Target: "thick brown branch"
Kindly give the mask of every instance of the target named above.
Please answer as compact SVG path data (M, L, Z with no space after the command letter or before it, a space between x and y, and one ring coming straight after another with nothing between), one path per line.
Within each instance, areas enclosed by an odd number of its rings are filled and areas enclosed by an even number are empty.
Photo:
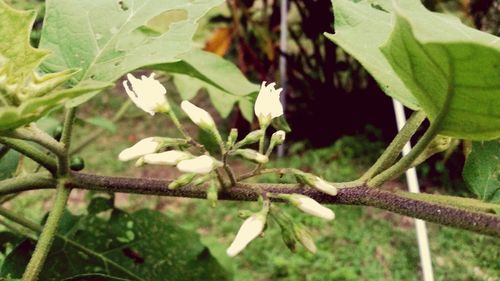
M254 184L238 183L237 185L219 194L219 199L226 200L253 201L263 192L282 193L300 193L308 196L322 203L371 206L408 216L417 218L432 222L494 236L500 237L500 216L437 204L406 197L395 193L374 188L363 187L345 188L340 190L337 196L330 196L313 189L296 185L274 184ZM193 187L189 186L173 190L167 188L170 181L158 179L97 176L83 173L72 173L74 180L70 187L110 192L119 192L180 197L201 198L206 198L206 190L203 186L199 187Z

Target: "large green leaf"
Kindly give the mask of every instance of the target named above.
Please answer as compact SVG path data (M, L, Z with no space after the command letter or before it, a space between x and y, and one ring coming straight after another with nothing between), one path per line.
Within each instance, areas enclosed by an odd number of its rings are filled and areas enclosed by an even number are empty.
M108 279L88 279L92 280L116 280L114 278L122 278L129 280L228 280L229 276L211 254L208 248L200 243L198 234L180 228L171 223L164 215L152 210L141 210L131 214L114 209L109 219L104 219L97 215L75 216L66 213L61 224L59 233L63 235L55 240L40 276L40 280L63 280L67 278L77 278L75 280L88 280L74 277L85 274L92 276L106 275ZM10 273L12 277L18 278L22 273L34 248L34 243L29 240L25 240L12 251L6 258L1 270L1 275L6 276Z
M200 88L206 89L214 106L223 118L227 117L232 110L234 104L238 102L245 118L251 122L253 117L253 107L247 105L259 90L259 85L249 82L248 80L234 64L214 54L200 50L194 50L179 56L182 60L178 62L161 64L150 66L148 68L164 71L173 74L175 83L183 99L190 99L194 97ZM248 108L251 108L252 112L248 112Z
M432 123L440 116L440 134L466 139L477 140L494 139L500 137L500 41L498 37L467 27L454 17L430 12L417 1L401 1L395 6L394 27L391 35L381 50L396 72L413 94Z
M202 0L198 1L180 0L159 1L139 0L125 0L121 1L111 0L48 0L46 4L46 15L40 45L53 51L53 55L44 64L45 70L54 71L78 66L84 70L74 77L74 82L86 79L90 79L102 81L113 81L126 73L141 67L148 65L178 61L178 55L190 51L192 38L197 26L197 20L211 8L221 3L223 0ZM73 107L91 98L94 94L87 94L85 98L73 103Z
M471 151L465 163L463 171L463 176L464 180L474 194L480 199L484 201L500 204L500 142L496 139L495 141L483 142L473 142Z
M398 100L408 107L414 109L419 109L419 104L408 88L400 79L384 56L379 48L388 38L392 29L391 20L391 16L388 11L383 11L381 6L385 1L380 4L373 4L380 1L370 1L366 0L355 2L348 0L333 0L333 5L335 16L335 34L324 34L330 39L359 61L363 66L376 80L384 92ZM388 6L384 5L384 9Z

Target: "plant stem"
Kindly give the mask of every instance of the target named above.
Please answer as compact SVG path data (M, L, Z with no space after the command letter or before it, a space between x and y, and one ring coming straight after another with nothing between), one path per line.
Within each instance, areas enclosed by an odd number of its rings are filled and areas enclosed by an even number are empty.
M33 160L43 166L53 174L55 174L57 170L57 163L53 158L41 151L39 149L23 140L17 140L12 138L6 137L0 137L0 143L1 143L17 151Z
M432 141L437 134L440 128L442 119L438 117L429 127L422 137L408 154L402 158L392 166L377 175L371 179L367 182L367 186L371 187L375 187L379 186L385 182L392 179L396 178L406 171L410 167L414 161L425 149Z
M58 226L63 213L71 190L65 187L65 180L59 180L56 190L56 196L54 205L49 215L41 233L34 251L21 280L26 281L33 281L38 279L38 276L42 269L46 258L49 252L57 231Z
M374 165L369 168L361 177L358 181L365 182L386 169L395 162L401 151L406 144L411 138L415 133L425 118L425 113L422 111L415 111L408 120L404 127L399 132L383 153L377 160Z
M53 188L57 185L56 180L52 178L49 174L43 174L32 174L6 179L0 182L0 195L6 195L14 193L17 193L28 190L44 188Z
M465 229L493 236L500 237L500 216L471 210L434 202L423 196L415 197L410 197L403 194L362 186L340 189L336 196L331 196L314 189L297 184L252 184L239 182L230 189L220 190L218 199L223 200L256 201L262 193L280 193L287 194L296 193L305 195L312 198L321 203L371 206L408 216L458 228ZM72 181L68 183L71 187L98 191L113 192L195 198L206 198L206 186L186 186L182 188L171 190L167 188L169 181L158 179L114 177L101 176L79 173L72 173ZM270 198L274 201L282 201L278 199Z
M47 149L51 152L58 156L64 155L64 147L51 136L45 132L36 127L35 123L31 123L29 127L23 128L19 128L11 132L10 132L9 136L16 138L34 142L42 146Z
M70 155L76 154L82 150L91 143L98 137L106 131L106 129L102 128L98 128L98 129L89 135L82 141L76 145L75 144L74 148L70 149ZM123 103L119 110L116 113L111 119L112 122L115 123L119 121L124 115L125 114L132 103L133 102L129 99L124 103Z
M69 170L70 170L69 165L69 149L71 141L72 132L75 116L76 118L76 107L72 108L66 110L65 118L64 120L63 129L60 142L64 148L64 152L62 155L58 155L58 174L61 178L68 174Z
M224 169L230 180L230 186L234 186L235 185L237 181L234 173L230 166L227 163L228 158L228 154L226 151L223 155L222 160Z
M174 111L172 110L171 109L168 113L168 115L174 124L174 125L185 139L189 141L193 139L189 136L189 135L183 128L178 119Z

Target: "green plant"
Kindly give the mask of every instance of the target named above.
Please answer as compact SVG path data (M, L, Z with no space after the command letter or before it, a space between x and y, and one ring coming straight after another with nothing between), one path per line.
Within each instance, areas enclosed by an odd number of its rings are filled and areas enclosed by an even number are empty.
M31 47L28 40L35 13L15 10L0 0L0 94L2 105L0 109L0 165L7 170L0 182L0 193L6 202L19 192L34 189L56 189L54 204L42 226L1 207L0 214L25 229L23 235L39 234L36 244L25 238L5 259L0 273L6 277L26 280L74 278L129 279L140 280L161 278L167 269L177 270L179 280L191 274L194 279L222 280L232 278L219 251L198 243L198 237L168 224L164 216L153 211L122 212L105 198L95 198L87 209L88 214L76 217L65 212L71 190L77 188L109 193L122 192L207 199L211 206L216 206L219 199L258 201L261 210L239 212L245 221L227 253L230 257L238 254L269 225L277 224L288 247L293 251L299 243L312 253L318 252L309 230L275 202L288 203L300 210L329 220L333 219L332 211L317 202L371 206L429 221L499 237L498 172L497 139L500 135L500 123L496 109L500 107L498 60L500 56L498 38L466 27L455 19L428 11L417 1L389 3L385 2L334 0L336 33L325 35L360 61L381 85L383 90L415 111L406 125L372 166L357 180L345 182L330 182L314 174L291 167L265 167L274 148L284 141L287 126L275 83L263 83L252 107L257 87L248 81L226 60L191 48L191 39L200 17L221 1L146 2L137 7L127 1L66 1L54 0L47 3L46 15L39 50ZM214 103L224 117L235 102L245 109L249 120L253 108L261 128L238 140L238 130L232 129L225 138L209 113L186 100L182 101L180 108L204 134L198 140L180 123L178 105L165 97L166 89L152 74L138 78L129 73L123 85L132 102L147 113L168 118L179 132L177 136L163 134L149 137L122 151L118 156L121 161L138 160L137 165L175 165L182 174L174 180L114 177L71 171L72 138L77 118L77 108L98 94L121 76L137 69L154 69L191 77L210 91ZM480 200L448 196L386 191L378 187L442 149L449 137L486 142L482 144L474 143L463 176ZM32 122L64 106L65 111L62 130L57 139ZM426 118L431 123L409 154L400 158L400 151ZM246 182L263 174L287 175L293 177L295 183L283 184ZM90 267L71 268L55 261L61 259L58 255L78 255L85 260L91 256ZM236 174L229 160L237 156L255 163L251 172ZM12 149L40 165L24 173L17 169L22 163ZM88 118L84 121L110 131L117 130L111 121L100 118ZM352 278L353 272L332 272L333 277ZM265 133L272 125L278 130L268 139ZM127 104L112 118L116 120L126 113ZM280 268L281 260L276 259L276 275L282 275ZM84 141L79 150L96 138L98 134ZM149 246L152 240L163 242Z

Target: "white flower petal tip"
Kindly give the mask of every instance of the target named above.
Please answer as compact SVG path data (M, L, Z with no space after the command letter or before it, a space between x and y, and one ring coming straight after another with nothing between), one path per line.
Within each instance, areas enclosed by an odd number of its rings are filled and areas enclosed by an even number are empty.
M164 111L169 111L169 106L165 96L166 92L165 88L158 80L154 79L155 74L153 72L149 77L143 76L139 80L130 73L126 75L128 80L123 81L123 85L126 92L132 101L141 109L151 115L155 115L155 112ZM130 83L131 89L129 86Z
M177 165L177 169L182 172L186 173L207 174L217 167L221 166L220 162L207 155L203 155L192 159L184 160L180 161Z
M255 214L247 218L241 226L235 238L230 246L226 252L228 256L233 257L240 253L249 243L261 234L264 228L265 224L265 217L261 214Z
M292 194L290 197L290 201L298 208L304 212L311 215L328 220L334 220L335 216L334 212L330 209L325 207L313 199L309 197L299 194Z
M155 153L158 149L160 145L155 139L157 139L154 137L150 137L141 140L132 146L123 150L118 156L119 160L122 161L127 161L135 159L144 156L148 154Z
M316 177L316 178L312 185L314 185L312 186L320 191L330 195L333 196L337 195L338 191L338 189L332 185L325 181L319 177Z
M181 151L176 150L173 150L169 151L165 151L165 152L149 154L144 156L144 163L156 165L175 165L181 161L184 160L192 158L191 154Z
M254 106L255 115L258 117L260 122L268 122L272 119L280 116L284 113L282 105L280 99L281 88L275 89L275 83L271 83L266 86L264 81L262 84Z
M182 109L188 116L192 121L194 123L198 126L203 127L207 126L210 127L215 127L215 123L213 119L208 112L203 109L199 107L198 107L190 102L185 100L186 101L182 101L181 106Z

